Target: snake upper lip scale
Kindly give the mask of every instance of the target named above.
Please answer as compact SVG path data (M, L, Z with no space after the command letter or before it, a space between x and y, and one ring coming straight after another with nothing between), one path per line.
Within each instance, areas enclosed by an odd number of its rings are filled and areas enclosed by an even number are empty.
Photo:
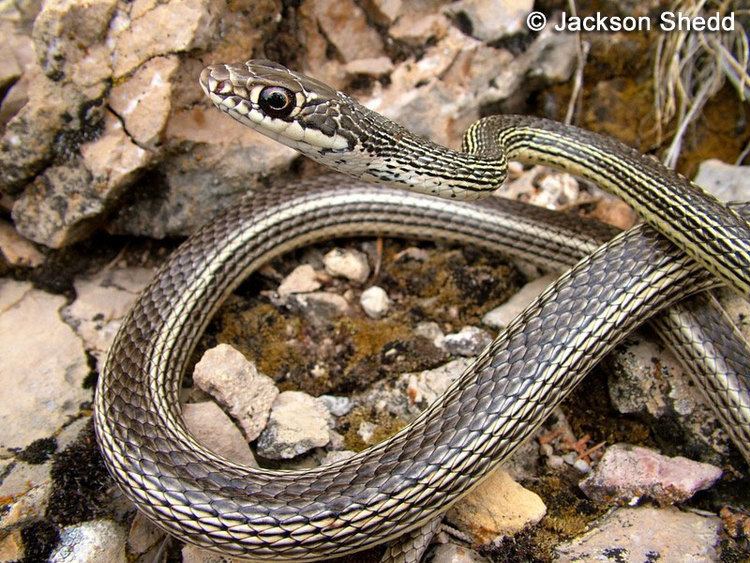
M530 435L589 369L636 325L686 295L716 285L717 279L647 225L635 227L595 251L602 230L575 235L576 221L514 202L450 200L483 195L503 181L507 157L554 164L592 179L629 200L653 226L737 290L746 293L748 228L744 220L684 180L621 144L591 133L540 119L515 116L487 118L470 127L464 139L464 152L454 152L419 138L322 83L266 61L208 67L201 75L201 86L215 104L232 117L348 174L444 196L449 200L328 177L261 194L212 220L174 252L139 298L116 336L97 386L95 416L97 434L106 465L127 496L157 525L189 542L226 553L264 559L319 559L354 552L388 541L431 520L475 484ZM201 332L223 300L248 274L287 250L330 237L381 234L447 239L522 256L542 264L567 266L591 252L526 309L437 401L409 426L386 441L345 461L305 472L281 472L244 467L217 456L190 436L181 420L178 399L181 378ZM743 449L750 435L750 400L747 351L722 363L715 346L689 323L677 324L675 341L701 356L712 380L704 386L722 407L719 413Z

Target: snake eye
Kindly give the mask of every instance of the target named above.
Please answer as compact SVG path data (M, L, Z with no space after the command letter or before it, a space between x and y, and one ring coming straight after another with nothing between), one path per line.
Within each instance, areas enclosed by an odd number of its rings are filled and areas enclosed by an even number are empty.
M259 98L259 106L267 115L273 118L282 118L288 116L294 108L294 97L291 91L282 87L266 87L261 92Z

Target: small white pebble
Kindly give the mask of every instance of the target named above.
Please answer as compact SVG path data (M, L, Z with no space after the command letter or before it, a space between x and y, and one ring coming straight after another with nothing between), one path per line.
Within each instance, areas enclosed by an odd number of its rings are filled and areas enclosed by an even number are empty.
M283 297L296 293L306 293L315 291L321 287L320 283L317 279L316 273L314 269L311 265L305 264L297 267L288 275L282 281L277 290L278 294Z
M558 469L562 467L565 463L562 457L557 455L552 455L547 458L546 462L547 466L554 469Z
M591 469L589 464L585 461L582 459L578 459L574 462L573 467L582 473L589 473Z
M371 286L362 293L360 297L360 303L364 311L370 318L377 319L386 315L390 307L390 300L386 292L378 286Z

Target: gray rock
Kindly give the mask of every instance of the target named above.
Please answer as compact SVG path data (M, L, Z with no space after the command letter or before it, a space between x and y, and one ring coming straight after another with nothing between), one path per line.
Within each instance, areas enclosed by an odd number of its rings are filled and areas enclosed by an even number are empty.
M127 546L129 554L140 558L158 547L165 537L166 533L154 524L138 511L131 524L127 540Z
M308 293L291 295L288 301L290 307L301 312L312 323L319 326L326 326L333 320L345 315L349 312L349 304L344 297L337 294L320 291Z
M589 532L556 547L556 561L564 562L597 561L610 561L614 558L624 561L656 561L674 563L685 561L719 561L717 546L722 523L718 517L708 517L671 508L638 507L617 509L600 519Z
M5 503L4 512L0 518L0 530L7 530L13 527L19 526L30 521L42 519L47 508L50 494L52 487L51 481L47 479L48 475L45 475L45 479L41 483L29 489L19 497L17 497L10 503ZM6 498L17 496L7 494L4 490L1 495ZM4 482L0 485L0 489L4 489ZM2 471L2 466L0 463L0 474ZM28 482L24 485L28 488Z
M385 290L378 286L372 286L362 292L360 299L360 304L367 316L373 319L378 319L386 315L389 310L391 302Z
M234 558L203 549L187 543L181 550L182 560L183 563L246 563L247 559Z
M352 0L312 0L311 9L324 35L333 46L344 61L348 62L360 59L375 58L383 55L383 43L378 33L368 25L364 11Z
M348 450L343 450L339 451L328 451L319 464L324 465L328 465L340 461L348 459L355 455L355 452Z
M380 77L388 75L395 68L389 57L382 57L354 60L346 64L344 67L345 72L351 76L359 76L363 75L367 76Z
M736 166L725 163L717 159L709 159L701 163L694 182L701 186L723 201L745 201L750 200L750 166Z
M462 374L471 363L469 359L460 358L433 369L405 375L408 379L406 394L409 400L410 409L419 412L425 408L438 397L443 394L450 384Z
M390 25L395 21L401 11L403 0L367 0L362 4L368 16L382 25Z
M598 502L615 502L629 505L633 500L645 496L663 505L681 502L690 498L698 491L708 488L722 476L722 470L712 465L696 462L683 457L668 457L646 448L621 444L615 444L607 449L604 455L590 475L578 484L585 494Z
M537 279L530 282L525 285L509 299L503 304L488 312L483 316L482 322L487 325L499 329L507 327L510 322L519 314L547 287L559 276L551 274Z
M199 442L203 444L209 449L231 461L254 467L259 467L248 444L240 431L218 405L211 400L199 403L187 403L182 406L182 413L186 426Z
M477 327L467 326L462 328L459 332L448 334L437 340L436 345L453 355L472 357L478 354L492 342L492 337L488 332Z
M33 491L40 489L45 490L50 484L50 479L51 463L31 464L20 461L12 461L9 465L8 472L0 483L0 496L4 498L23 498L27 495L33 495Z
M126 563L126 532L121 526L110 520L90 520L84 523L64 527L60 533L60 542L50 556L50 563L70 563L104 561L115 563Z
M325 405L328 410L333 416L340 417L345 415L353 409L354 403L350 397L343 396L321 395L319 398Z
M684 439L692 450L699 451L703 460L719 464L721 456L728 453L730 446L729 438L699 392L692 384L691 379L680 363L670 351L638 335L633 335L611 355L606 362L609 370L608 387L611 400L616 409L624 414L643 414L678 423ZM655 425L655 432L662 432L660 425ZM672 438L672 428L665 437Z
M307 452L316 447L322 447L329 443L329 422L330 414L322 401L300 391L286 391L279 394L273 404L267 427L260 436L257 443L258 454L269 459L290 459Z
M429 321L427 322L422 322L417 325L414 330L415 335L424 337L432 342L437 346L442 339L444 334L437 322Z
M492 543L504 536L512 535L540 521L546 515L546 506L538 495L526 489L514 481L507 472L501 468L495 470L473 490L457 502L446 515L447 519L461 531L470 535L473 543L479 545Z
M330 250L323 258L326 271L329 275L337 277L342 277L358 283L364 283L370 275L370 269L366 255L362 252L352 249L337 249Z
M534 0L510 0L499 3L492 0L462 0L449 6L447 12L455 15L462 14L471 24L471 35L485 42L495 42L505 36L527 31L526 24L526 17L533 8Z
M216 399L219 404L223 406L240 425L247 439L251 441L258 437L268 421L271 407L279 393L272 379L258 371L254 363L250 362L238 351L226 344L221 344L206 352L196 366L193 377L195 385Z
M82 388L83 381L90 371L81 340L60 317L59 310L65 303L65 298L32 289L29 283L1 280L0 286L0 355L4 359L0 364L0 387L12 391L0 395L0 456L11 448L23 448L34 440L52 435L79 411L81 404L91 400L91 391Z
M432 563L488 563L489 561L474 550L454 544L449 543L439 545L434 549Z
M279 296L284 297L296 293L306 293L318 290L321 286L314 268L310 265L304 264L297 267L282 280L277 290Z

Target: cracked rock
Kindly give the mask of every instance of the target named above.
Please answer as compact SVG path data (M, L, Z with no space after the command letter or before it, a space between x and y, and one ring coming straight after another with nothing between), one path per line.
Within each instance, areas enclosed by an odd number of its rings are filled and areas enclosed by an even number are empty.
M23 448L34 440L52 435L79 411L81 404L91 400L91 391L82 388L83 381L90 372L82 343L71 327L62 320L59 313L66 301L63 297L32 289L30 284L4 280L0 282L0 349L3 360L0 364L0 386L14 391L0 395L0 456L11 448Z
M702 162L694 181L723 201L750 201L750 166L734 166L723 162L717 159L710 159Z
M486 331L477 327L467 326L462 328L459 332L445 335L437 340L436 345L445 350L452 355L457 355L469 357L477 355L488 345L492 342L492 336Z
M193 377L195 385L216 399L240 425L248 441L251 441L258 437L267 423L271 407L279 393L272 379L258 371L254 363L250 362L237 350L226 344L221 344L207 351L196 365Z
M685 501L701 490L708 488L722 476L722 470L715 466L690 460L681 456L670 458L647 448L622 444L616 444L609 447L602 458L588 477L580 482L579 486L588 497L600 502L614 502L626 504L645 496L663 505Z
M486 42L496 41L506 36L526 31L526 17L533 8L534 0L506 0L500 3L493 0L462 0L448 6L447 12L454 15L461 14L471 26L470 35Z
M258 454L269 459L290 459L307 452L316 447L323 447L330 442L329 425L330 414L323 401L299 391L286 391L279 394L273 405L266 429L261 434L257 444Z

